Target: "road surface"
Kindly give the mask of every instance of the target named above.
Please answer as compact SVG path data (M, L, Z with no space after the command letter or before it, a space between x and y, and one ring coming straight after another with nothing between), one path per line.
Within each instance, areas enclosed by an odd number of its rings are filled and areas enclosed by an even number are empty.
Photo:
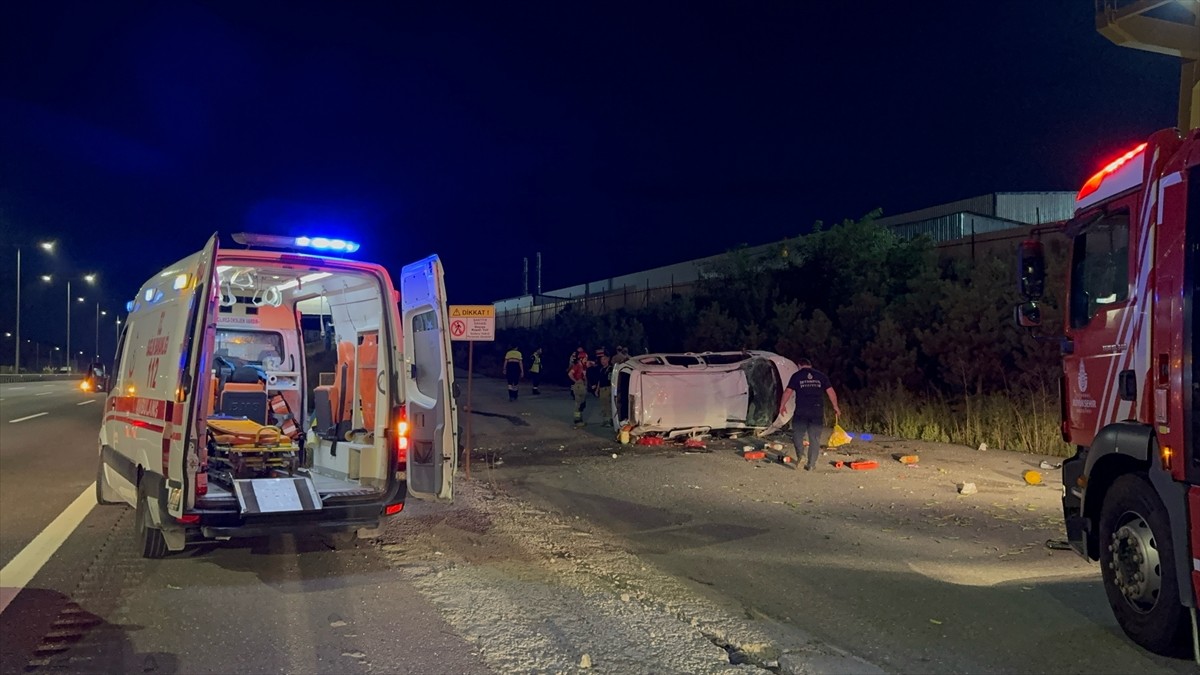
M334 552L317 540L283 537L200 548L156 562L136 557L132 544L132 511L122 505L90 508L60 548L0 614L0 672L289 673L373 673L489 672L470 645L448 627L434 608L390 566L376 546ZM83 394L70 382L0 385L0 557L7 578L12 560L77 498L91 507L90 490L95 474L96 442L103 395Z

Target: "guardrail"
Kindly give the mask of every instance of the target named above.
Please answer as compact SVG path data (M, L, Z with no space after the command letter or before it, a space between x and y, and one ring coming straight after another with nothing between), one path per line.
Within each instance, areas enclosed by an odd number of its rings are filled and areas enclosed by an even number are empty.
M5 384L21 382L56 381L82 380L85 375L81 373L73 374L0 374L0 384Z

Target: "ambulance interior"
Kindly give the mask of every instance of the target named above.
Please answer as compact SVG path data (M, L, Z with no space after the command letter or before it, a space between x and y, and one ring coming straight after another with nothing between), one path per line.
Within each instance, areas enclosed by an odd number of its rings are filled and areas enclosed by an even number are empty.
M377 495L386 488L390 466L385 436L391 391L387 350L380 350L389 305L385 302L383 280L369 273L327 269L248 266L219 264L220 293L207 401L208 441L202 466L206 466L207 500L234 499L233 480L294 475L310 476L321 499Z

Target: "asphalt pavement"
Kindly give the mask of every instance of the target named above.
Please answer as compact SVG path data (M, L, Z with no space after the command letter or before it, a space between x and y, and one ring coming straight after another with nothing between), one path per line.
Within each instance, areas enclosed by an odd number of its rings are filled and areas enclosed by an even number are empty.
M132 510L124 506L94 506L86 499L75 502L94 483L97 437L104 396L80 392L73 382L0 385L0 566L6 566L73 502L85 505L82 519L22 590L0 612L0 673L21 672L109 673L118 672L169 673L487 673L477 653L409 583L397 574L377 547L363 542L348 550L332 550L319 539L290 536L244 540L194 548L161 560L143 560L133 546Z
M96 472L97 441L105 394L85 393L79 389L77 381L0 384L0 569L4 566L94 481Z

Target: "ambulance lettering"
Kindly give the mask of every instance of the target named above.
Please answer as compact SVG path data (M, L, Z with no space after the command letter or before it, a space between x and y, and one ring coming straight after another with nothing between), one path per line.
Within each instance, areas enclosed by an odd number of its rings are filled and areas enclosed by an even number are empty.
M158 419L163 419L162 410L162 401L151 399L139 398L135 400L134 412L136 415Z
M156 337L148 341L146 349L146 354L149 358L147 369L147 386L152 389L156 388L160 357L167 352L168 337L162 335L165 316L165 311L160 312Z

